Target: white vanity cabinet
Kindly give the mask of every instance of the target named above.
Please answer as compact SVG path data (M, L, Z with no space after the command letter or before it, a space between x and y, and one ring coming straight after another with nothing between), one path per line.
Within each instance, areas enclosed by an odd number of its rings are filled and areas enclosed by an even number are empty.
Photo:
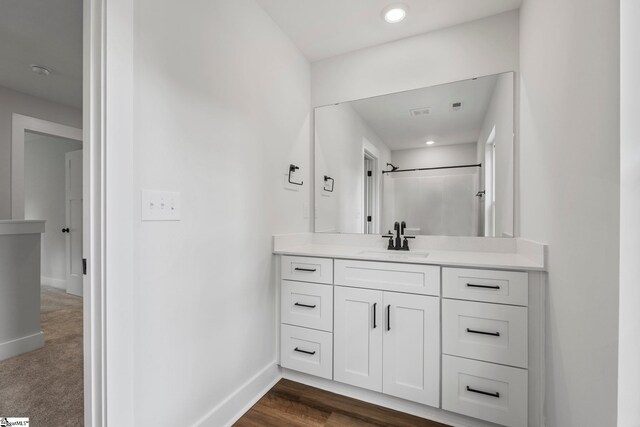
M305 257L282 255L281 260L280 315L280 363L282 367L330 380L335 384L353 386L428 406L510 427L526 426L528 422L529 318L528 314L529 278L526 272L455 267L411 263Z
M393 292L384 292L383 299L385 310L385 321L383 336L383 393L428 405L438 407L440 402L439 394L440 376L440 306L438 297L406 294Z
M383 292L375 290L336 286L334 294L334 323L335 327L334 342L334 380L375 391L382 392L383 330L384 325Z
M280 363L283 367L328 379L333 378L333 289L333 260L324 258L297 257L283 256L281 260L281 272L280 305L281 310L280 347Z
M439 318L439 301L438 297L336 286L334 294L334 380L432 406L439 406L440 341Z
M519 272L454 268L443 268L442 333L443 352L442 363L442 405L443 409L511 427L527 426L528 386L528 273Z

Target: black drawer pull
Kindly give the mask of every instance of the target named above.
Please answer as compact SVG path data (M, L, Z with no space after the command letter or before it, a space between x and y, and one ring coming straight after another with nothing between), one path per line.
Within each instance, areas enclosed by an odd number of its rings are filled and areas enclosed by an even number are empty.
M296 266L295 271L313 272L314 272L317 270L315 269L301 268L297 267Z
M467 283L467 287L481 288L490 289L499 289L502 288L498 285L482 285Z
M373 306L373 327L374 329L377 328L376 312L377 312L377 303L374 303Z
M296 302L294 305L297 306L308 308L314 308L317 306L315 305L309 305L301 303Z
M294 351L310 355L313 355L317 352L315 351L308 351L300 349L296 347L294 350Z
M469 333L479 334L486 335L494 336L499 337L501 333L497 332L490 332L475 330L468 328L465 330Z
M488 392L474 389L468 386L466 386L467 391L476 393L493 397L497 398L501 397L500 396L499 392Z
M390 331L390 311L391 305L388 305L387 308L387 331Z

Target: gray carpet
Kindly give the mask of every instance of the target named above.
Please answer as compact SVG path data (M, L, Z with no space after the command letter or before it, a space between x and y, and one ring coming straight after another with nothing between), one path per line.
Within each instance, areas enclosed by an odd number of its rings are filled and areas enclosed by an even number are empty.
M0 362L0 416L30 417L30 425L34 427L83 426L83 340L82 317L82 299L53 288L43 286L41 294L41 327L45 337L45 347Z

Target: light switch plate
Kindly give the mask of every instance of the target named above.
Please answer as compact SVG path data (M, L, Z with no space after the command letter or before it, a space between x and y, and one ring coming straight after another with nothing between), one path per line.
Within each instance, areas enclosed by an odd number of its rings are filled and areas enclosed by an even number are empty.
M141 190L141 221L176 221L180 220L180 193L175 192L148 190Z

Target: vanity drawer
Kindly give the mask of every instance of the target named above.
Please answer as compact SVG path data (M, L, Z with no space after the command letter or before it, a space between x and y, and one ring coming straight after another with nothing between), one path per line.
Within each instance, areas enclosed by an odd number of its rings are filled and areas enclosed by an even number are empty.
M528 320L526 307L442 299L442 337L443 353L463 357L525 368L527 368L528 354Z
M523 427L527 425L527 412L528 398L527 394L528 370L516 368L444 355L442 362L442 409L458 413L511 427Z
M332 379L332 373L333 369L332 362L332 333L325 332L282 324L281 327L281 366L290 369L321 377L328 379Z
M429 265L346 260L335 260L335 284L340 285L373 289L439 296L440 292L440 267Z
M523 272L500 271L459 268L443 268L443 297L468 300L527 306L528 302L528 274Z
M322 330L331 332L333 325L333 286L328 286L321 284L316 284L283 280L281 283L281 322L292 325Z
M300 281L329 284L333 284L333 259L327 258L297 257L298 256L281 256L281 275L282 279Z

